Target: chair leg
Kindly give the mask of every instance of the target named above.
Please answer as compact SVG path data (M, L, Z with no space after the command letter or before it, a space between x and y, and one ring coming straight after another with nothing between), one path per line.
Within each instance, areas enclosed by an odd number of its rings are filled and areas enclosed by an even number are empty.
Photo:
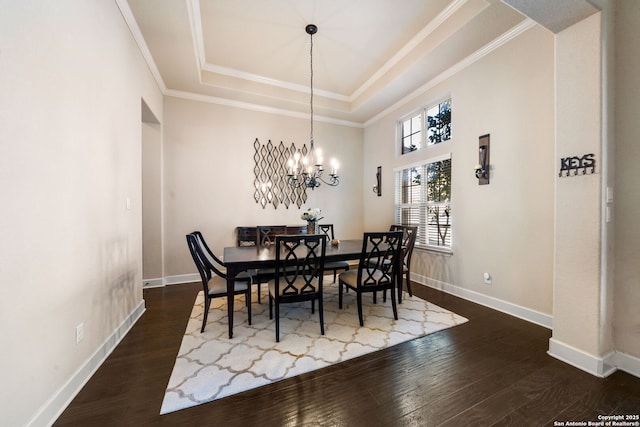
M323 309L323 302L322 295L320 295L318 299L318 304L319 318L321 331L321 335L325 334L324 322Z
M398 316L397 309L395 294L393 287L390 290L392 304L392 308L395 320L398 320Z
M275 322L275 323L276 342L279 342L280 340L279 328L280 324L279 308L279 304L277 301L275 304L275 317L276 315Z
M361 328L364 324L363 320L362 303L362 292L357 292L357 305L359 321Z
M269 318L270 320L273 319L273 298L269 293Z
M261 303L261 284L259 281L257 284L258 303Z
M410 276L410 272L408 271L407 270L406 277L406 284L408 292L410 296L413 296L411 288Z
M201 334L202 333L204 332L207 321L211 300L208 296L205 296L204 308L203 319L201 330Z
M342 309L343 303L343 288L344 286L342 281L339 281L339 309Z
M248 284L247 291L245 294L246 303L248 316L248 323L250 326L252 321L251 310L251 286L249 285Z

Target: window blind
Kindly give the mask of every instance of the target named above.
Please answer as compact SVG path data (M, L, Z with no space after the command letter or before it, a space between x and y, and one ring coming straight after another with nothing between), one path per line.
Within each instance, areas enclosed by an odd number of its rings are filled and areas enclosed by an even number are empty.
M451 159L450 155L446 158L409 166L395 171L395 220L397 224L416 226L418 230L416 241L416 246L451 248L451 240L452 236L451 227L452 223L451 208Z

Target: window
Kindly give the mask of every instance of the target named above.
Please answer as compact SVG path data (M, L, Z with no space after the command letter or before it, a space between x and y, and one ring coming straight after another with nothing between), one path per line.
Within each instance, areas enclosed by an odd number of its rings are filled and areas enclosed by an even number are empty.
M419 150L423 147L439 143L451 139L451 98L434 106L419 111L404 119L399 122L401 143L401 153L404 154Z
M451 226L452 222L451 209L451 158L449 154L445 157L425 163L396 170L395 175L395 199L395 222L399 224L418 227L416 246L441 248L447 250L451 250Z
M401 126L402 130L401 134L402 144L402 154L418 150L422 148L422 113L421 113L403 121Z

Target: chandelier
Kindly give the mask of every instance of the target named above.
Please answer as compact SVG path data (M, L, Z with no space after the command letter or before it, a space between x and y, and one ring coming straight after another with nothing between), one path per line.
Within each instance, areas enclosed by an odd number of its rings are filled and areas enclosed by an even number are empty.
M296 188L304 186L313 190L321 185L321 183L332 186L337 186L339 183L338 168L338 162L333 158L330 163L330 170L328 180L323 179L323 160L321 150L314 147L314 143L313 126L314 122L313 111L313 36L318 30L316 25L308 24L305 29L311 40L310 49L310 149L308 153L303 154L297 150L288 161L287 168L287 175L288 181L291 186Z

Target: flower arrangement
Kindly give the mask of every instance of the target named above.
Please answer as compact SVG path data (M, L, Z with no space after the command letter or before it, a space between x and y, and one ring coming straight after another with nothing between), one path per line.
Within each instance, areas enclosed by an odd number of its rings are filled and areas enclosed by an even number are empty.
M318 221L324 217L320 217L321 213L321 211L318 207L313 209L309 209L306 211L302 213L301 218L302 219L306 221Z

